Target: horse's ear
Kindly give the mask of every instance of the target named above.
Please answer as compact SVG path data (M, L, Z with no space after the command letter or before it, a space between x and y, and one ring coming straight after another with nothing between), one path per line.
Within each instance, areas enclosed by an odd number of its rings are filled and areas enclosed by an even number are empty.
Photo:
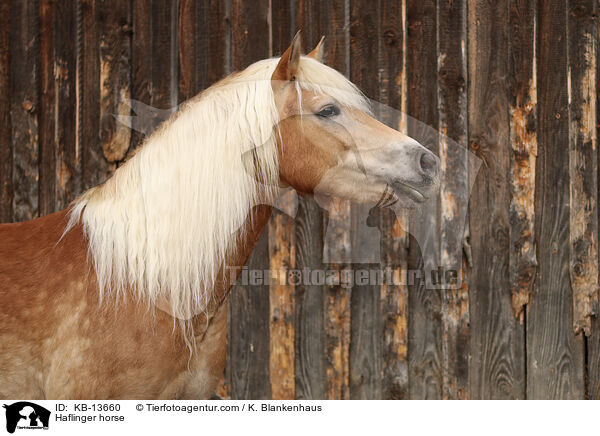
M319 42L315 48L308 54L307 53L307 57L310 57L322 63L323 63L325 53L324 48L324 42L325 36L322 36Z
M272 76L272 80L290 81L295 79L297 72L302 50L300 34L298 30L291 44L281 57L279 62Z

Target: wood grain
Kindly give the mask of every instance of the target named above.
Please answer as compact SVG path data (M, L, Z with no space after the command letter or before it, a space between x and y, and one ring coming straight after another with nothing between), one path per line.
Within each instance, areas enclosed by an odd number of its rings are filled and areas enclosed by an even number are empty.
M53 22L54 30L54 48L53 71L55 91L54 100L55 109L54 129L55 172L55 198L54 211L63 209L82 191L81 178L82 159L77 129L79 110L76 92L77 67L76 63L77 49L77 25L76 2L55 2Z
M510 192L510 147L509 92L506 80L508 73L508 47L509 1L469 3L468 15L469 135L469 147L482 161L478 174L470 175L475 177L470 200L470 236L472 249L473 267L469 276L470 340L471 357L469 366L470 380L470 397L474 399L496 399L525 398L524 347L523 328L513 315L508 277L510 243L509 239L510 225L509 214Z
M178 4L177 21L178 48L177 52L178 60L178 102L180 104L194 96L199 92L197 64L198 62L198 56L206 56L206 53L200 53L199 48L199 42L204 29L200 28L200 13L197 9L201 8L204 2L196 2L192 0L179 0Z
M130 80L131 50L131 34L132 28L130 7L127 3L111 4L103 3L100 9L100 121L100 139L102 147L106 170L112 170L113 164L124 159L131 143L131 130L123 124L117 122L116 116L130 116L131 84ZM163 79L168 81L168 76Z
M295 363L296 381L296 399L325 399L325 307L325 284L304 281L296 287L296 359ZM296 269L310 275L323 269L324 212L312 198L300 197L296 219ZM320 27L318 20L318 2L306 1L299 1L296 5L295 13L296 19L295 27L302 30L304 52L308 50L318 43Z
M322 212L316 202L311 199L300 199L298 206L295 235L296 243L296 270L301 273L303 277L300 283L296 285L296 359L295 363L296 381L296 399L321 399L325 398L324 388L325 384L324 305L324 284L312 279L323 267L322 258L323 225Z
M510 141L511 145L510 168L510 182L511 192L509 216L510 222L509 280L514 315L523 323L527 304L529 300L537 263L534 236L535 208L534 202L537 147L537 109L536 38L535 31L536 15L535 2L525 0L511 1L509 14L510 26L509 56L510 112Z
M569 157L567 12L565 2L559 1L540 2L538 25L539 56L538 61L538 89L539 119L538 138L539 144L536 177L536 239L537 251L541 254L531 299L527 313L527 399L563 399L582 398L584 393L584 368L583 339L573 334L572 291L569 276L570 227L569 210L570 193L569 182Z
M406 284L406 274L408 250L408 219L407 214L396 216L390 209L381 210L379 227L381 232L381 268L392 275L396 281L382 283L380 289L381 306L383 371L382 384L382 399L408 399L408 288ZM405 47L406 37L404 17L406 12L402 2L388 3L382 3L379 11L378 46L378 77L379 89L378 102L383 105L379 117L382 122L396 129L402 128L405 114L400 112L406 106L405 59Z
M45 215L55 211L56 205L56 155L55 132L55 103L54 54L54 3L50 0L40 0L39 5L40 10L39 16L40 88L39 149L39 215Z
M468 117L467 112L467 59L465 50L467 34L467 1L449 1L439 1L437 14L438 24L438 109L440 139L439 150L441 164L440 221L440 265L446 270L457 269L458 283L442 290L442 322L443 336L442 359L443 399L469 399L469 307L467 279L463 265L463 251L464 219L469 197L468 171L469 159L467 148Z
M381 295L380 286L376 284L355 284L352 289L350 305L351 309L349 368L350 399L372 399L381 397L383 364L382 353ZM366 96L375 99L380 96L377 86L378 38L379 5L375 5L371 2L352 1L350 12L350 80L357 85ZM379 258L371 259L361 259L367 236L366 232L367 226L365 222L360 222L361 216L368 215L368 205L352 205L351 215L352 223L351 241L352 247L352 266L355 271L362 270L379 269ZM367 260L371 263L361 263Z
M227 374L228 378L229 393L232 399L268 399L272 398L270 379L270 329L269 325L270 313L269 282L265 283L236 285L231 291L229 309L229 332ZM268 269L269 249L269 231L265 229L246 265L249 271L263 271Z
M294 225L294 219L281 212L276 211L268 224L269 240L269 252L271 276L270 285L270 376L272 395L272 399L295 399L295 303L294 299L295 287L288 282L288 272L295 268Z
M225 76L230 69L230 50L231 32L229 28L229 18L227 14L226 7L228 3L220 0L211 0L203 2L197 3L197 29L198 33L197 42L196 69L198 77L198 90L204 89L211 85Z
M11 104L11 94L10 90L11 80L10 55L10 37L11 25L10 2L7 1L0 4L0 222L8 222L12 220L13 212L13 183L12 179L13 157L11 141L11 116L10 112Z
M100 8L97 2L93 0L81 2L80 9L80 14L82 35L81 48L79 56L80 74L81 74L78 86L78 96L81 106L81 114L79 130L82 158L82 183L84 189L92 187L106 180L116 168L116 164L107 162L104 156L102 144L100 137L100 42L101 27L100 20Z
M153 52L152 43L152 35L153 31L152 20L152 0L132 0L132 14L133 30L131 52L132 57L131 76L132 86L131 95L132 100L138 101L146 105L152 105L152 56ZM130 150L133 150L141 144L145 135L140 132L145 121L132 112L133 117Z
M37 0L10 2L11 37L10 42L10 102L12 162L12 220L23 221L37 217L40 212L40 144L39 139L40 131L40 115L43 111L39 93L40 89L40 72L41 64L38 60L40 44L40 13Z
M573 329L577 333L591 334L591 320L595 314L598 298L598 187L597 179L598 167L596 107L596 58L598 26L597 13L597 3L593 0L569 3L568 16L568 46L569 96L569 150L570 208L569 223L570 239L569 243L570 253L569 270L573 296Z
M270 306L269 283L258 285L239 286L233 289L230 297L229 314L230 327L228 376L230 377L230 394L232 398L251 399L271 398L270 371L270 337L269 332ZM243 69L253 62L267 57L269 52L269 32L267 16L267 2L263 0L251 3L235 0L231 4L231 23L236 32L232 32L231 55L232 67L236 70ZM265 229L247 264L249 270L269 270L269 258L268 229Z
M294 218L279 210L275 210L268 225L270 266L272 276L270 282L270 376L272 395L272 399L294 399L296 395L295 390L295 354L295 285L288 280L288 273L296 267L295 226ZM272 16L270 25L271 39L271 54L279 55L285 51L291 42L292 38L291 18L292 18L290 2L276 2L271 3ZM293 210L295 193L290 192L278 198L278 205L284 210ZM272 22L278 23L275 27Z
M438 120L437 69L437 56L435 48L437 44L437 15L436 2L431 0L424 1L408 0L406 4L407 46L407 96L408 134L439 156ZM442 341L443 335L441 318L442 312L440 291L427 289L425 281L421 279L409 287L409 323L408 327L409 387L409 399L438 399L443 397L442 380ZM411 235L409 247L408 270L421 270L423 277L437 265L439 258L439 233L427 229L439 229L439 200L433 200L423 207L423 221L409 223Z

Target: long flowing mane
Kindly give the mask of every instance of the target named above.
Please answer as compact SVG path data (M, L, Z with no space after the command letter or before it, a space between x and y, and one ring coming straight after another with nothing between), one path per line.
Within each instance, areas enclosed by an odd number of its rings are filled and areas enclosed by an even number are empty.
M219 269L223 267L226 257L235 246L235 235L245 220L252 206L269 200L275 195L278 184L278 161L276 143L279 119L270 78L278 62L277 58L258 62L212 86L188 102L147 139L141 148L104 183L88 190L73 202L67 231L81 221L89 246L89 256L94 266L101 295L132 292L141 300L152 304L159 298L166 298L173 309L185 313L198 313L205 309ZM340 73L310 58L303 57L300 63L296 85L299 95L303 89L329 94L343 105L364 109L368 106L363 95ZM241 155L251 150L261 174L261 184L254 175L254 166L245 166Z

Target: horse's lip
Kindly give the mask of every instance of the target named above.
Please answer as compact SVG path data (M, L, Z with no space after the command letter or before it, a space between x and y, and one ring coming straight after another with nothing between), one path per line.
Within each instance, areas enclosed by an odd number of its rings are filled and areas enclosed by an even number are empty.
M397 195L400 193L407 195L410 199L417 203L422 203L428 200L430 198L421 191L416 187L406 183L400 181L396 181L391 185L394 192L394 196L396 196L396 200L394 203L398 201Z

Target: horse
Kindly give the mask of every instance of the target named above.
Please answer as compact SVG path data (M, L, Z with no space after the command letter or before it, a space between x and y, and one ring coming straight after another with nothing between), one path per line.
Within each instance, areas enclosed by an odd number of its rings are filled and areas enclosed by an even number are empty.
M439 159L418 142L373 118L367 98L345 76L323 63L323 38L311 52L304 56L298 33L281 57L261 60L219 81L190 100L160 126L107 181L85 192L65 210L25 222L0 225L0 398L57 399L208 399L214 394L225 367L228 294L238 276L227 272L243 267L271 214L273 201L283 188L291 187L302 195L319 195L321 199L338 198L387 206L415 207L431 196L439 185Z

